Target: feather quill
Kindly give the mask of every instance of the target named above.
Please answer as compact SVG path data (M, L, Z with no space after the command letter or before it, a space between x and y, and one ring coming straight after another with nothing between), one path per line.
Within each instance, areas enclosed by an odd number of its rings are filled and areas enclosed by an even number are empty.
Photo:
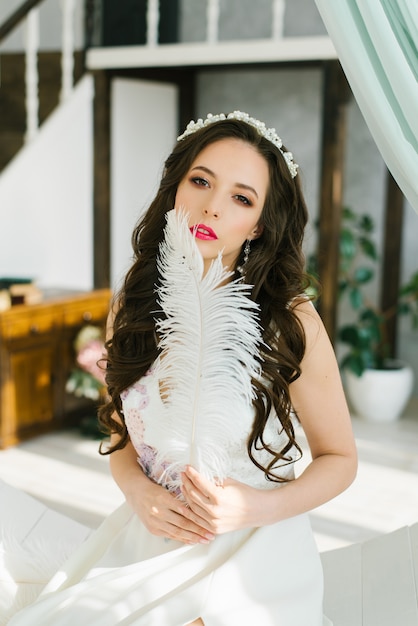
M155 374L164 393L164 408L159 427L157 460L165 469L165 480L178 483L168 486L174 490L180 485L179 472L189 463L211 481L221 483L228 474L230 466L229 447L242 436L242 410L251 403L254 396L252 378L260 375L258 348L261 341L261 333L258 321L258 305L248 297L252 287L239 281L230 281L232 274L224 268L221 254L213 261L207 273L203 277L203 260L194 238L189 229L187 215L181 210L168 211L164 238L159 251L158 265L162 280L158 290L158 301L163 316L156 322L159 339L160 357L157 362Z

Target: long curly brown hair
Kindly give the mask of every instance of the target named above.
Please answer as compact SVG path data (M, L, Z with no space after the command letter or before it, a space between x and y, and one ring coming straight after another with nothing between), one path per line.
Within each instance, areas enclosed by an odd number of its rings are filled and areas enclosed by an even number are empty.
M260 320L263 340L267 347L261 348L262 380L253 380L256 396L254 401L255 415L252 431L247 444L248 453L255 466L264 471L267 479L282 483L279 468L293 461L289 453L294 446L301 456L301 450L296 441L293 423L293 413L288 386L299 377L301 372L300 364L305 351L305 338L303 329L290 303L305 291L309 282L304 270L302 243L308 215L298 176L293 179L281 152L251 126L239 120L225 120L214 123L195 132L177 143L167 160L158 192L146 213L135 227L132 237L134 261L116 298L112 337L106 342L107 356L107 383L110 400L99 409L99 421L104 431L119 433L120 439L117 444L102 450L103 455L125 447L129 438L121 406L121 393L143 376L158 356L158 350L155 331L156 289L159 279L156 261L166 222L166 213L173 208L178 185L186 175L197 156L208 145L225 138L239 139L253 146L266 161L269 168L269 184L260 222L263 227L261 236L252 242L251 254L245 268L246 282L253 286L251 298L260 305ZM264 430L272 409L278 415L277 429L286 433L289 442L280 450L274 450L264 439ZM254 451L265 448L272 457L265 468L254 458ZM112 417L115 410L121 419L121 424ZM236 264L243 262L243 250Z

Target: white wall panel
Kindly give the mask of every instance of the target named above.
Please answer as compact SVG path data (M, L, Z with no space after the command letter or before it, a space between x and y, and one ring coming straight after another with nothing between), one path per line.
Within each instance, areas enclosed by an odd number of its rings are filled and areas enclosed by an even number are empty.
M112 208L111 229L111 280L113 288L117 285L132 262L131 234L140 215L150 203L157 189L165 159L171 151L176 139L177 123L177 89L174 85L127 79L115 79L112 84L111 149L111 204Z
M3 171L0 176L0 276L28 276L34 278L40 286L85 289L93 287L92 177L92 107L93 85L91 76L85 76L78 85L69 101L53 113L41 128L37 137L21 151Z

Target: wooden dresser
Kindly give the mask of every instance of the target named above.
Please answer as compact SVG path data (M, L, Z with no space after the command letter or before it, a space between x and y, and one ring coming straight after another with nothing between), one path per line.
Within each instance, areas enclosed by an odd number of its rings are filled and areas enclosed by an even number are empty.
M75 364L74 339L81 328L88 323L104 327L110 303L111 291L104 289L84 293L46 292L42 303L34 305L17 305L0 313L0 449L15 444L21 440L62 426L87 410L94 410L94 403L84 398L79 398L66 392L65 388L68 377Z

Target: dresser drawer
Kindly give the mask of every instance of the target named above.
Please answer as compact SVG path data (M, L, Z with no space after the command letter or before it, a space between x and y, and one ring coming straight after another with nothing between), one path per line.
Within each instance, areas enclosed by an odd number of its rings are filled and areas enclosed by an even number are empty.
M101 323L106 319L109 308L109 296L108 292L105 292L102 297L98 296L82 299L66 304L63 308L63 322L65 326L76 326L88 323Z
M13 308L1 316L0 325L2 338L6 341L23 337L35 336L51 332L60 324L55 311L49 310L26 308L26 310L22 310L23 307L19 307L20 310L13 310Z

